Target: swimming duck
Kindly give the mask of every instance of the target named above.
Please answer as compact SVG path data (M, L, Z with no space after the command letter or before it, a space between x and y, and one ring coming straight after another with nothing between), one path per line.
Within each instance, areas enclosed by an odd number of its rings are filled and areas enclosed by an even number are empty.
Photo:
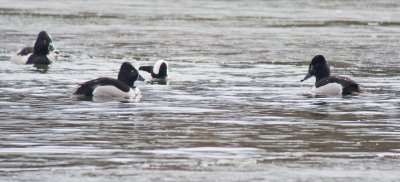
M52 43L52 39L50 35L45 31L41 31L38 35L37 39L34 45L34 47L26 47L17 52L16 54L11 57L11 62L15 64L33 64L46 65L50 64L56 60L59 53L54 47Z
M159 60L152 66L140 66L139 69L140 70L150 73L150 77L146 80L151 83L157 82L159 83L163 83L167 82L168 78L169 71L168 68L168 63L164 60Z
M74 95L86 96L88 97L92 96L99 97L116 97L134 99L140 99L141 95L139 88L134 86L135 81L140 77L138 70L128 62L125 62L121 65L118 76L118 79L103 77L92 80L82 83L78 89L74 93Z
M350 95L354 95L362 92L363 91L360 85L354 81L349 78L345 77L337 76L330 76L330 69L323 55L316 55L311 61L307 75L300 81L302 82L313 76L317 77L314 85L311 90L313 93L320 94L335 94Z

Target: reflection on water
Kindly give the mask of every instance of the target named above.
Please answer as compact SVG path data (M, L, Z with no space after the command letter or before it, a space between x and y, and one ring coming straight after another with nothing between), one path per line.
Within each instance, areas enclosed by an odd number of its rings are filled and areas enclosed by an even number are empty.
M36 64L34 64L33 67L37 69L35 70L38 71L40 73L46 73L48 70L50 66L51 65Z
M395 17L400 16L396 8L400 6L397 1L355 3L350 1L311 1L303 3L286 1L250 2L203 1L197 2L127 2L123 1L103 2L89 7L90 1L73 1L67 5L56 2L42 1L22 4L2 3L0 22L3 31L0 76L0 177L1 181L51 181L55 178L65 181L129 181L136 179L147 181L270 181L324 180L399 181L400 132L398 57L396 37L400 35ZM81 82L103 76L116 77L121 62L128 61L136 66L152 64L161 57L169 61L171 81L166 85L135 82L143 94L140 102L112 100L74 99L71 95ZM332 74L348 76L363 85L367 92L357 96L318 96L307 94L314 81L299 83L314 54L324 54L332 68ZM47 69L37 69L29 65L14 65L9 62L9 55L26 43L33 42L38 31L45 29L53 35L54 43L62 52L59 60Z

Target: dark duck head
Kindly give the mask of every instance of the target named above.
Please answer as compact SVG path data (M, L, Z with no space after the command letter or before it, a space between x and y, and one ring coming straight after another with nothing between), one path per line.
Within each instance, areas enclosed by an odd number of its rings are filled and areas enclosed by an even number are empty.
M140 78L140 75L138 71L132 64L128 62L125 62L121 65L118 76L118 80L126 84L130 87L134 87L134 82Z
M308 79L313 76L317 77L316 78L316 82L317 82L323 78L328 77L330 77L330 69L323 55L316 55L312 60L309 66L308 72L304 78L300 81L302 82Z
M38 35L37 39L34 45L33 52L33 53L29 58L27 62L27 64L51 64L52 60L48 56L51 51L55 51L56 52L54 53L58 53L54 48L54 47L52 44L52 39L50 35L45 31L41 31Z
M50 35L45 31L41 31L38 35L37 39L34 46L34 54L41 55L47 55L52 50L50 49L54 50L54 48L52 45L52 40Z

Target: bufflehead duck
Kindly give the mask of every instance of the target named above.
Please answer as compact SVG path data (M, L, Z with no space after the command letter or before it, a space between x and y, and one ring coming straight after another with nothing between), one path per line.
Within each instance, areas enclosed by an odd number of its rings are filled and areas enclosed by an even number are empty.
M334 76L330 76L330 69L323 55L316 55L312 60L309 66L308 74L300 81L302 82L315 75L316 79L315 85L312 87L311 91L317 94L335 94L350 95L354 95L362 92L362 89L360 85L354 81L346 77Z
M88 97L92 96L97 97L118 97L122 98L135 99L139 102L141 95L140 90L134 86L135 81L140 77L138 70L128 62L123 62L118 75L118 79L109 78L107 77L103 77L88 81L81 84L79 88L74 92L74 95L86 96Z
M14 55L11 58L11 62L17 64L31 64L46 65L50 64L56 60L59 53L54 47L52 43L52 39L50 35L45 31L41 31L38 35L37 39L34 45L34 47L26 47L19 51Z
M168 69L168 63L164 60L159 60L153 65L155 66L140 66L139 69L140 70L150 73L150 77L146 80L151 83L157 82L158 83L166 83L168 79L169 70Z

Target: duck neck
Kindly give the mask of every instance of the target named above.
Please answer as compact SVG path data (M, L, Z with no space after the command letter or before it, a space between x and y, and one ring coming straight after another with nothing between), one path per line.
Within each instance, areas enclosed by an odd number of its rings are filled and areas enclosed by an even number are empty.
M118 75L118 80L126 84L130 87L133 87L134 81L128 77L123 75L126 75L122 72L121 71Z
M34 46L34 54L39 55L45 55L49 54L49 47L48 45L44 45L44 44L37 41Z
M330 72L329 67L325 67L325 69L321 69L321 71L320 71L315 74L316 80L316 82L320 81L322 79L330 76Z

